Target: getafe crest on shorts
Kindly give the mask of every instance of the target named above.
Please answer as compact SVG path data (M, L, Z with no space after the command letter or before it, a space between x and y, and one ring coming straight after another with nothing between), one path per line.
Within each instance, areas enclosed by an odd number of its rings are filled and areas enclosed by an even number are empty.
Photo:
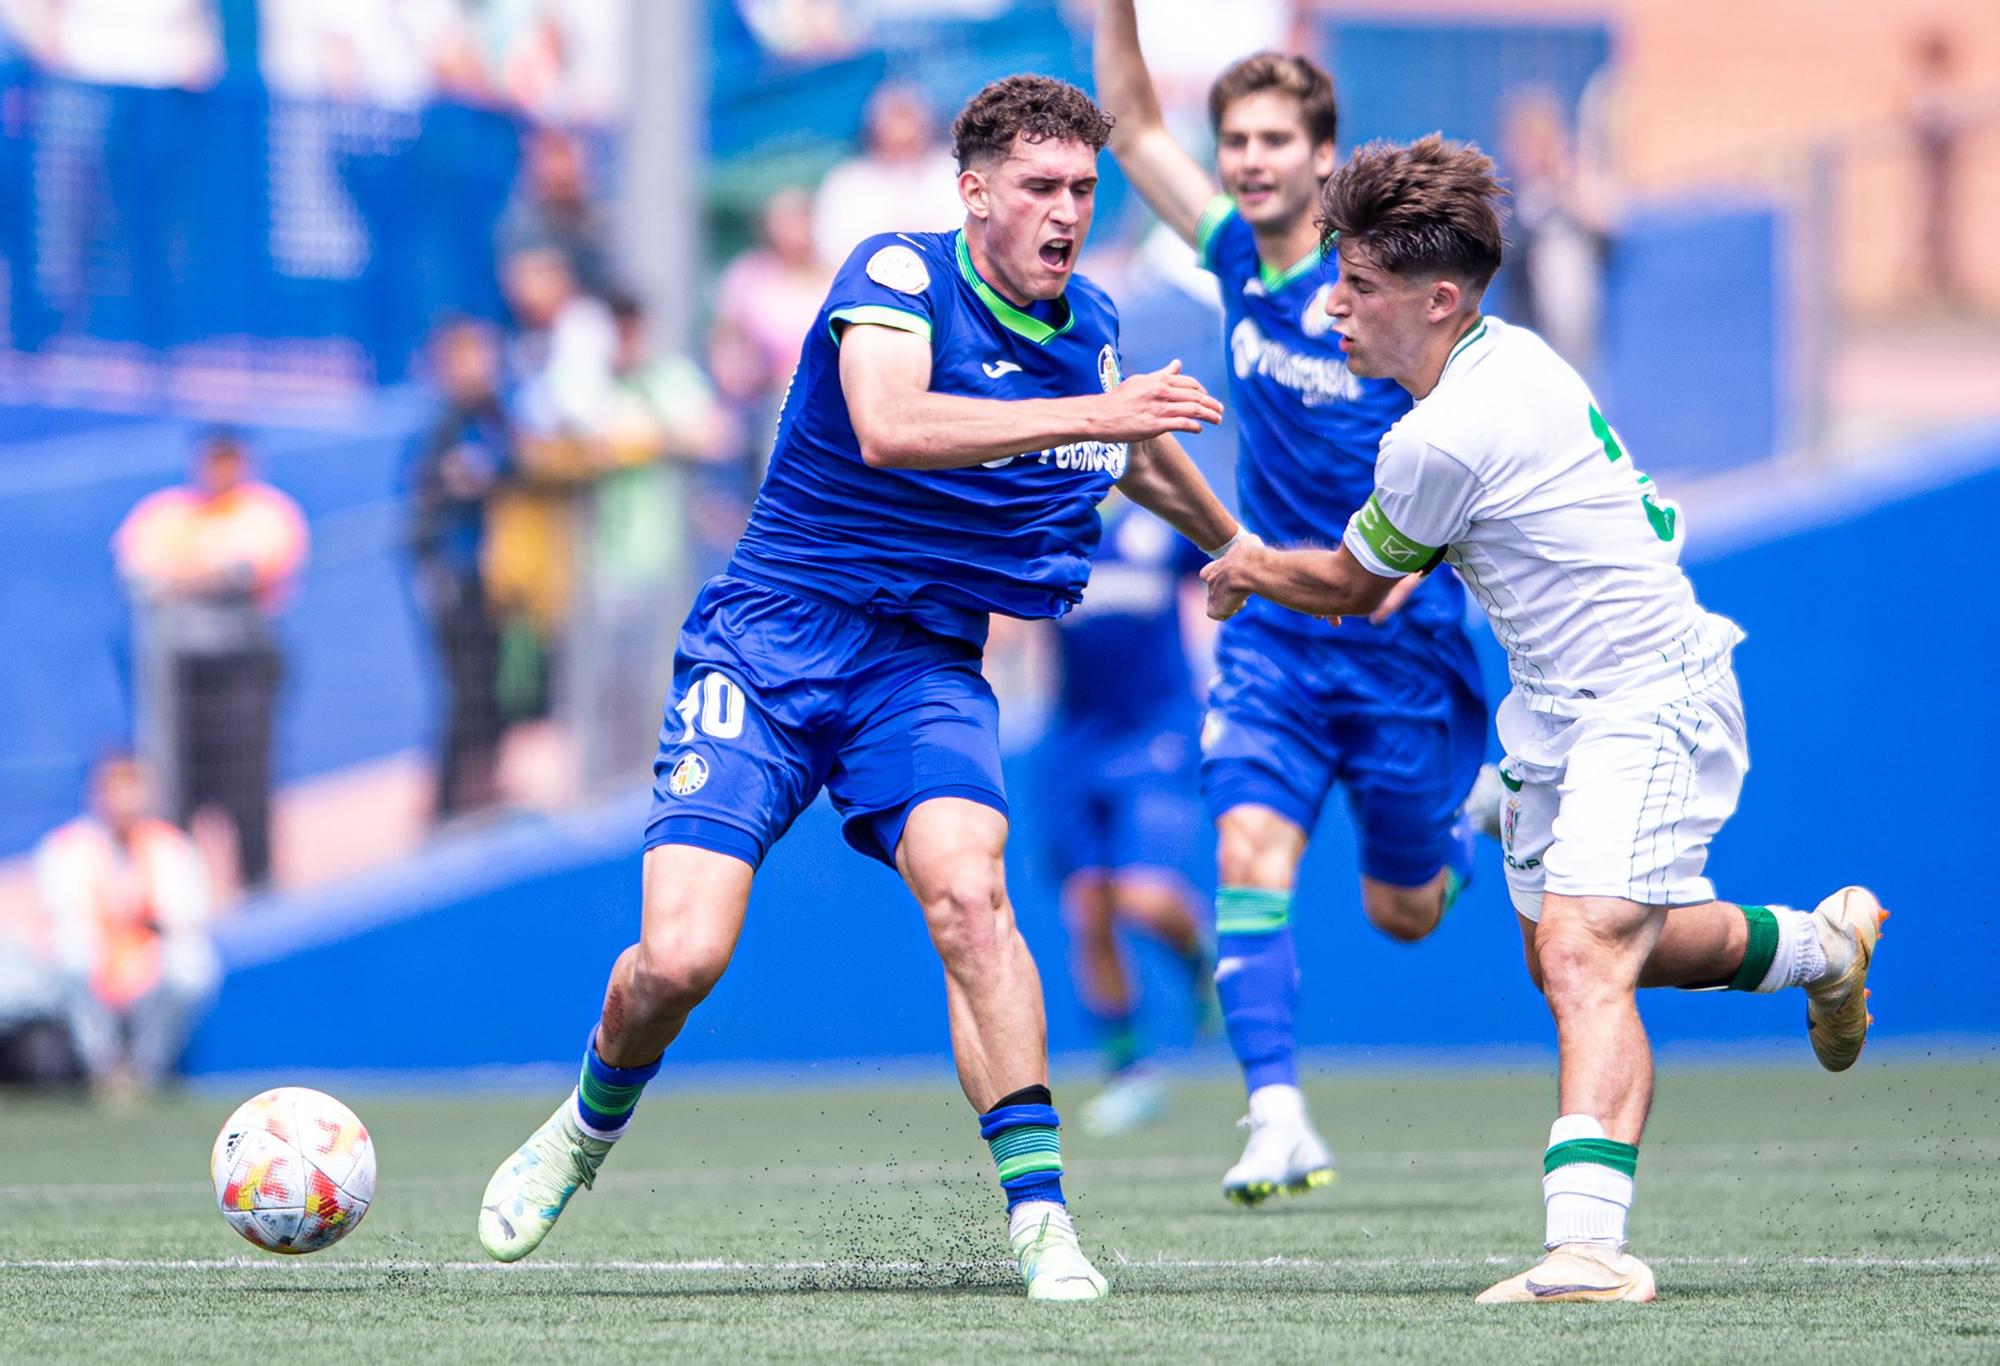
M1112 345L1106 344L1100 351L1098 359L1098 373L1101 384L1106 393L1114 390L1122 381L1122 375L1117 355Z
M705 760L697 754L689 754L682 757L669 773L666 784L668 792L675 796L688 796L700 790L709 778L709 769Z

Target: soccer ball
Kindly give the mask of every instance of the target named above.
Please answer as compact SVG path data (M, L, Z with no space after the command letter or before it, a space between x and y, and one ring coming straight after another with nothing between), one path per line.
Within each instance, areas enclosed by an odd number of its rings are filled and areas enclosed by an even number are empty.
M316 1251L339 1241L361 1221L373 1199L376 1177L376 1154L367 1130L348 1107L327 1094L303 1087L280 1087L257 1095L240 1106L222 1126L211 1152L211 1175L218 1205L227 1222L246 1239L269 1252L296 1254Z

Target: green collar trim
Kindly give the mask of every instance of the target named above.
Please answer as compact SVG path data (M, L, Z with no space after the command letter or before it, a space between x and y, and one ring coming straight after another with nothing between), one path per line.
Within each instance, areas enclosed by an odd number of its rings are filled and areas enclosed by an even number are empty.
M1282 270L1275 271L1259 257L1259 275L1267 293L1276 293L1323 263L1326 258L1316 245L1301 258Z
M1060 327L1054 327L1012 305L995 291L980 277L973 263L962 228L956 235L956 255L962 275L989 310L1003 326L1037 344L1043 344L1069 330L1075 322L1075 313L1063 299L1065 318Z
M1447 370L1452 363L1473 344L1487 334L1487 320L1482 316L1469 326L1449 354L1443 368Z

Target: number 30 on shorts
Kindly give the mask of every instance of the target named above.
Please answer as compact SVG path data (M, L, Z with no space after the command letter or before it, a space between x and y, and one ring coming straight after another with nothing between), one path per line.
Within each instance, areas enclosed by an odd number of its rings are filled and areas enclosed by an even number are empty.
M742 689L725 675L711 671L701 676L673 709L685 722L680 744L693 740L697 726L704 735L717 740L735 740L742 735L746 710L746 700Z

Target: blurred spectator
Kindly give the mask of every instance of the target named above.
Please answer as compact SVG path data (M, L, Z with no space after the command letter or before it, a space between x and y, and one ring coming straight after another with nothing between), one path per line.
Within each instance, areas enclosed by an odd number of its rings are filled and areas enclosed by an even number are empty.
M559 250L576 286L587 294L605 298L617 287L609 225L592 200L585 151L578 137L562 129L544 128L533 133L527 143L523 176L497 230L498 254L504 262L536 249Z
M525 429L538 436L556 437L589 430L600 417L610 394L617 343L615 325L604 301L583 291L562 248L539 244L508 255L502 263L502 286L516 326L509 366L518 388L514 400L515 414Z
M222 52L216 0L0 0L0 21L12 29L37 66L63 76L98 85L199 89L209 87L221 73Z
M151 741L149 757L163 773L173 819L187 827L205 810L218 809L234 829L237 880L246 888L260 887L271 876L270 806L273 719L282 662L272 617L287 597L305 557L309 535L300 508L286 493L250 478L248 456L236 435L218 431L204 440L191 484L150 494L129 513L113 538L117 566L133 602L138 643L141 728Z
M444 402L417 449L405 482L412 503L411 541L418 601L427 617L445 683L444 715L436 743L434 817L439 822L489 805L497 798L497 761L503 729L498 693L499 629L489 603L483 573L489 501L514 469L514 436L499 398L500 364L497 341L487 325L457 320L439 328L432 343L433 367Z
M214 905L201 856L186 833L154 816L149 776L134 756L119 754L101 761L91 777L90 811L50 833L39 843L33 861L50 957L59 983L74 1047L92 1084L112 1096L151 1089L172 1069L220 977L220 963L208 933Z
M701 504L698 466L713 468L741 455L737 426L698 365L684 355L656 351L649 336L647 315L636 299L619 295L611 301L617 332L613 390L599 423L577 442L576 469L592 482L581 498L580 598L565 668L576 710L579 773L588 787L602 788L632 777L632 765L657 727L661 696L670 673L678 606L692 599L690 515Z
M1911 111L1911 125L1917 148L1920 186L1919 279L1925 303L1950 311L1964 308L1966 301L1956 259L1956 222L1958 215L1961 148L1965 131L1965 116L1954 108L1951 88L1957 65L1957 45L1951 33L1940 29L1923 35L1915 48L1916 92Z
M962 225L966 212L957 192L958 167L951 150L939 137L935 117L921 95L910 87L886 83L872 94L864 114L863 154L834 167L821 183L816 197L814 237L820 260L841 263L865 237L885 231L946 230Z
M776 403L799 359L802 345L823 301L832 271L818 254L813 233L812 199L802 188L779 191L766 204L758 222L758 244L732 260L720 278L710 342L710 367L724 396L743 411L761 436L774 425Z
M550 714L555 645L566 627L574 595L573 484L592 472L582 464L575 438L593 432L610 402L615 380L616 327L606 303L580 291L561 250L544 246L520 251L503 262L502 285L517 329L510 341L508 410L515 426L517 466L522 477L502 491L491 507L487 562L489 599L501 624L501 701L507 720L539 719Z
M1513 252L1506 280L1505 317L1534 331L1588 377L1595 369L1602 316L1606 221L1595 187L1578 171L1562 106L1550 91L1534 88L1515 93L1507 109L1503 132L1504 162L1511 179L1513 226L1508 235Z
M259 0L258 27L262 75L275 92L313 99L326 97L398 108L417 108L440 93L456 99L480 100L489 88L468 20L454 0L344 0L336 6L321 0Z

